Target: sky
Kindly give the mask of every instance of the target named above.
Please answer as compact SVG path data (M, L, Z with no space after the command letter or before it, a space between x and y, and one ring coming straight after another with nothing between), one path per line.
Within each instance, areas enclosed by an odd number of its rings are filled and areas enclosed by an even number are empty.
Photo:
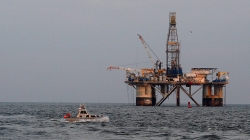
M133 103L135 99L135 90L125 84L125 71L117 70L106 71L108 66L120 66L130 68L151 68L152 65L142 44L137 35L141 35L160 60L165 64L166 58L166 43L169 25L169 12L176 12L178 38L181 44L180 62L184 73L188 72L195 67L207 67L216 68L220 71L229 71L229 83L226 87L226 104L248 104L250 97L249 87L250 79L250 15L250 0L244 0L235 1L231 0L194 0L190 1L172 0L77 0L70 1L66 0L24 0L20 1L10 0L1 0L0 6L0 102L55 102L112 103ZM193 102L182 91L180 97L182 103ZM201 105L202 103L201 90L192 97ZM175 95L173 94L163 103L175 103ZM161 100L161 95L157 93L157 100Z

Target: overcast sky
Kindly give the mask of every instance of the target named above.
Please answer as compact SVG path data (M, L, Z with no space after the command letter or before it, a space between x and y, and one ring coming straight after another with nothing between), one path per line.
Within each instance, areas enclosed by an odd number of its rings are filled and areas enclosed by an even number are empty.
M155 53L163 62L165 68L166 60L166 43L169 25L169 12L176 12L177 18L177 29L179 40L181 44L181 63L184 73L189 71L194 67L210 67L229 72L229 83L226 88L226 104L245 104L250 103L250 93L249 89L250 81L250 0L211 0L207 1L197 0L190 1L170 0L54 0L24 0L20 1L10 0L1 0L0 7L0 102L77 102L108 103L127 103L133 101L131 97L136 92L124 83L125 77L125 71L114 70L106 71L107 66L120 66L134 68L151 68L152 66L137 34L140 34ZM185 93L181 92L181 103L192 102ZM201 91L192 96L200 105L202 101ZM173 94L164 103L175 103L175 95ZM157 95L159 101L161 96Z

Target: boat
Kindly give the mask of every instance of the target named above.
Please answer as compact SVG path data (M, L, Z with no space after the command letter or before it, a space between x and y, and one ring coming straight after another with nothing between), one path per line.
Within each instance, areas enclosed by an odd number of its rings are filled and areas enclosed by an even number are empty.
M84 104L80 104L80 107L78 108L78 112L76 116L77 117L72 117L70 113L65 114L64 117L65 121L68 122L109 122L109 117L107 116L100 115L90 114L87 110L85 105Z

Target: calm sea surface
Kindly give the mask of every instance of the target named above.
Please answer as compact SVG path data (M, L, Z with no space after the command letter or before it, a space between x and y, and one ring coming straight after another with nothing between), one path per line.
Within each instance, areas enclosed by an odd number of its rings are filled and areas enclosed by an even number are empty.
M51 139L66 140L70 139L77 140L115 140L120 139L129 140L133 139L154 140L170 140L185 139L208 140L218 139L233 140L243 140L250 139L250 105L228 105L225 107L194 107L190 109L186 106L176 107L173 105L165 105L158 107L148 107L136 106L128 104L102 104L86 103L88 111L93 114L97 114L109 116L110 122L85 122L73 123L65 122L63 118L64 114L70 111L72 115L76 114L80 103L0 103L0 140L7 140L11 139L30 140Z

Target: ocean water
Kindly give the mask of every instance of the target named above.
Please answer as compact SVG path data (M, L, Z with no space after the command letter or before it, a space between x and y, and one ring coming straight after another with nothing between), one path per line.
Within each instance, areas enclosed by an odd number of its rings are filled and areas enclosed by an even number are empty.
M115 140L119 139L126 140L177 140L181 139L208 140L220 139L231 140L243 140L250 139L250 105L229 105L222 107L197 107L189 108L185 105L178 107L171 105L164 105L159 107L151 106L150 107L136 106L130 104L86 103L88 111L93 114L98 114L108 116L110 120L109 122L83 122L73 123L65 122L63 115L70 111L72 115L76 114L80 103L0 103L0 140L42 140L44 139L55 140Z

